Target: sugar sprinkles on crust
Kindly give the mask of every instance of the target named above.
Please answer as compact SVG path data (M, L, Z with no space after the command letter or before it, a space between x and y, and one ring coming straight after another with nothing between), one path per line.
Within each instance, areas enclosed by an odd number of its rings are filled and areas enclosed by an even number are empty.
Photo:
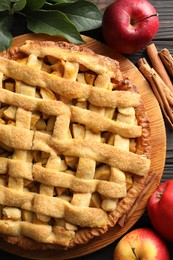
M0 148L0 201L1 205L0 234L10 243L15 243L26 249L35 249L58 248L65 249L89 242L93 237L101 235L113 226L118 225L118 221L127 215L145 186L150 170L150 124L140 96L131 82L122 75L118 61L97 54L84 46L73 45L66 42L36 41L27 41L22 46L0 53L0 76L1 80L0 97L1 106L0 111L0 135L1 139Z

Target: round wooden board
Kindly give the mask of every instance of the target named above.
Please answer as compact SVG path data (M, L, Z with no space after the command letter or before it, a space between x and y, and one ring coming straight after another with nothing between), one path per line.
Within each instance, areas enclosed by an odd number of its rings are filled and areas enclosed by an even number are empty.
M151 143L152 147L151 162L151 168L157 173L159 178L157 180L139 204L136 209L134 213L123 227L117 227L112 228L101 237L97 238L97 237L90 241L88 244L80 246L76 248L65 251L49 250L44 251L38 250L35 251L25 250L14 245L9 244L2 240L0 240L0 247L1 249L13 254L31 259L43 259L56 260L69 259L77 257L91 253L104 247L108 245L113 242L120 237L132 227L142 215L145 211L148 198L158 185L163 173L165 163L166 151L166 136L165 127L161 111L157 101L149 85L138 69L125 57L117 53L106 45L99 42L89 37L83 36L83 37L86 42L86 46L93 50L95 52L103 55L108 56L119 61L122 72L129 77L130 80L136 85L139 92L142 96L149 118L151 122ZM12 46L18 46L22 44L26 40L52 40L54 41L63 40L58 37L45 35L26 34L14 38Z

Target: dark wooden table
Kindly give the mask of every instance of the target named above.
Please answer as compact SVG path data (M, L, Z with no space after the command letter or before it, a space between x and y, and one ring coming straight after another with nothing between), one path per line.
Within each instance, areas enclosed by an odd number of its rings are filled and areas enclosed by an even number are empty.
M149 0L154 5L156 9L159 14L160 26L159 30L157 34L153 40L158 50L160 50L165 47L168 48L173 56L173 0ZM166 121L165 122L167 138L167 149L165 166L161 182L163 182L169 179L173 179L173 130L170 129ZM102 249L88 255L81 257L75 259L82 260L89 260L87 259L93 260L97 259L98 260L113 260L113 252L116 245L119 240L109 245ZM138 221L131 229L135 229L141 227L152 227L146 211ZM103 36L102 38L101 28L92 31L84 33L86 35L95 38L95 39L103 42ZM112 0L91 0L104 12L105 8L114 1ZM138 59L145 56L145 49L137 53L132 55L126 55L128 59L129 59L135 64ZM6 257L10 257L10 259L25 259L27 258L22 258L18 256L12 255L1 250L0 251L1 260ZM168 248L170 252L171 259L173 259L173 244L167 243ZM14 32L14 36L17 34Z

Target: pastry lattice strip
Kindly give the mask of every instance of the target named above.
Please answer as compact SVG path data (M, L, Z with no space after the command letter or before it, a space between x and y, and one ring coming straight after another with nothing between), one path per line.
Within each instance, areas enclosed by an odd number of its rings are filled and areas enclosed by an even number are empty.
M92 179L95 177L96 161L90 158L80 157L79 160L77 169L76 174L77 177L87 179ZM85 195L78 193L77 195L76 192L73 196L72 203L73 205L84 206L89 206L92 197L92 193L86 193ZM110 77L106 75L98 75L94 81L94 87L99 86L97 87L107 88L109 85L110 81ZM96 134L94 134L91 130L87 129L84 133L84 139L87 140L100 142L101 138L100 133ZM96 107L90 104L90 110L100 114L104 115L105 112L105 108ZM102 84L99 84L101 80ZM86 106L86 102L84 100L85 104Z
M65 43L65 42L61 43L49 42L47 45L47 42L41 42L40 48L37 41L36 45L34 41L26 41L26 43L20 47L20 50L25 53L29 55L31 53L35 54L38 57L44 58L46 55L50 56L55 57L58 59L71 62L76 62L79 64L81 64L92 71L94 71L98 74L102 74L107 73L110 77L114 77L118 80L122 79L122 76L120 71L119 70L119 63L115 60L110 59L107 57L99 55L95 55L91 50L86 50L89 52L86 54L84 50L84 53L80 47L76 46L75 47ZM89 60L87 55L88 54L92 54Z
M124 122L126 122L130 124L136 124L135 113L135 112L134 108L124 108L120 109L119 108L119 112L117 116L117 121ZM109 181L114 181L121 185L125 183L126 183L126 177L125 172L117 168L113 167L111 167L111 171ZM120 148L125 151L129 151L130 147L130 140L126 138L124 138L117 134L115 134L114 137L114 146L118 147L122 147ZM118 196L116 199L112 199L110 198L103 200L102 205L103 208L107 211L111 211L115 210L116 207L118 202ZM126 191L126 186L125 189Z
M39 71L35 68L30 66L20 64L19 62L7 59L7 58L0 57L0 71L4 73L7 77L15 78L20 81L24 82L29 85L33 86L37 86L41 88L47 88L56 93L69 99L85 99L90 103L96 106L100 106L101 103L103 107L113 107L111 108L120 107L130 107L128 106L136 107L140 105L140 95L136 93L130 93L127 91L115 91L103 90L102 88L94 87L94 89L92 85L85 84L81 84L76 81L70 81L67 79L62 78L52 74L50 74L44 71Z
M94 179L92 180L82 179L68 173L60 171L56 169L46 168L36 164L32 167L31 163L20 160L16 160L4 158L0 158L1 167L0 174L10 174L11 177L20 178L24 178L31 181L37 181L45 185L47 184L48 186L53 187L54 185L58 187L60 185L64 188L71 188L73 191L82 193L92 193L97 191L101 194L114 198L119 197L124 197L124 190L121 191L121 185L117 183L113 182L109 182L104 180ZM16 167L17 171L14 170L14 166ZM102 190L103 187L108 190ZM25 171L22 169L25 168Z
M31 116L31 112L27 111L20 107L16 109L15 108L11 106L11 108L15 109L16 119L15 125L17 126L17 127L30 129ZM18 190L22 190L23 192L24 186L24 182L23 178L14 178L13 176L9 176L8 181L8 187L11 188ZM19 93L23 94L24 95L29 95L33 97L35 96L36 88L34 88L21 82L18 82L18 87ZM10 218L12 213L13 218L18 219L16 218L21 219L22 215L22 211L18 209L11 208L7 206L3 208L3 213L5 217ZM13 155L14 163L16 159L17 160L21 160L26 161L28 160L28 151L25 150L15 149ZM35 66L38 68L42 67L40 62L35 55L31 54L28 58L26 62L28 67L29 66ZM25 171L25 168L23 168L23 171ZM14 165L15 167L15 162Z
M17 127L13 126L4 125L0 125L0 134L2 134L2 138L1 142L5 144L14 148L22 149L27 150L43 150L48 153L56 153L65 155L63 156L87 157L91 158L95 160L123 170L128 171L141 176L146 174L150 166L150 160L145 157L126 151L117 148L103 143L99 143L94 141L91 143L87 140L75 140L73 139L64 141L56 139L47 134L42 133L38 131L30 131L26 129L21 129ZM126 158L126 164L122 161ZM20 141L23 137L23 142ZM14 139L14 134L15 136L15 142Z
M118 122L115 121L98 114L93 111L85 110L79 107L71 106L66 105L60 101L51 100L49 101L43 99L33 98L15 93L13 93L3 89L0 89L0 102L10 104L14 106L20 107L26 110L33 112L37 110L41 111L42 113L46 113L50 115L58 116L65 113L70 115L70 121L78 123L84 125L88 128L95 132L104 131L108 131L114 133L118 133L125 137L133 138L137 137L141 135L141 127L134 125L130 125L126 123Z

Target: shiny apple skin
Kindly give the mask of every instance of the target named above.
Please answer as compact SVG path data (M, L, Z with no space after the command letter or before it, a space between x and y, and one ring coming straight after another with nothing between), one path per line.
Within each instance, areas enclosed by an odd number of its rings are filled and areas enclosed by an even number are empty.
M146 17L157 13L154 7L151 3L146 0L117 0L107 7L104 13L102 23L102 31L104 40L107 44L118 52L127 54L134 53L142 49L153 39L159 28L159 21L158 16L154 16L144 20L137 22L132 25L130 21L134 21L142 19Z
M169 180L160 184L155 191L150 197L148 201L147 208L150 219L153 226L162 237L167 240L173 243L173 180Z
M165 243L152 229L148 228L140 228L133 230L125 235L118 243L115 248L113 258L115 260L138 260L136 259L145 260L170 260L170 257L169 252ZM135 254L133 252L134 250Z

